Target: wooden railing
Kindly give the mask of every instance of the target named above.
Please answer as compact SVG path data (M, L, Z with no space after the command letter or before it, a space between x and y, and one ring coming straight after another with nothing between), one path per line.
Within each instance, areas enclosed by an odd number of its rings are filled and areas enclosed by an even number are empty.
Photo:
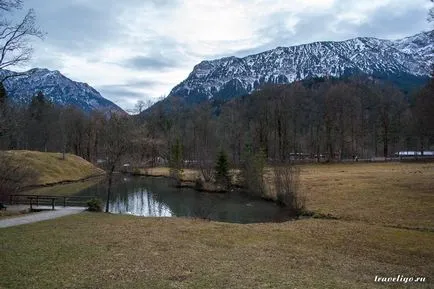
M29 204L38 206L41 205L47 205L54 206L57 202L57 204L65 207L68 206L86 206L87 201L91 199L95 198L95 196L60 196L44 195L18 194L14 194L9 196L9 204L13 205L14 204Z

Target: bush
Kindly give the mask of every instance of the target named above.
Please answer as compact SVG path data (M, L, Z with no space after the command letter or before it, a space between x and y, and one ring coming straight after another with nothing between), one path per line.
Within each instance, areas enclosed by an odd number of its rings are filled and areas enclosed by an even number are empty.
M183 167L182 145L179 140L178 138L175 143L171 146L170 157L169 162L170 176L176 180L179 185L181 182L183 171L182 167Z
M277 202L282 206L286 207L299 216L304 210L304 199L299 195L298 188L299 177L300 173L298 168L291 164L287 164L282 166L278 166L274 168L274 178Z
M265 153L262 149L257 153L253 153L248 150L245 153L243 166L242 167L242 173L243 187L247 189L251 193L257 196L262 197L266 194L265 187L264 177L263 177L266 161Z
M95 198L93 199L92 199L87 202L88 210L88 211L95 212L101 212L103 210L102 205L102 201L99 199Z
M197 177L195 180L195 189L198 190L202 190L204 189L205 179L204 181L203 177Z

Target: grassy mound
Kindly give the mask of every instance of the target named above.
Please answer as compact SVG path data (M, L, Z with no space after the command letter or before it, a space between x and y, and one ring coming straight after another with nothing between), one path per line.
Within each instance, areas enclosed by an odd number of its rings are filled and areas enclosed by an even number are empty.
M80 157L70 154L66 154L65 159L62 159L62 153L50 153L34 151L6 151L2 154L9 154L17 162L30 167L36 171L38 175L38 177L28 185L34 186L46 185L64 182L77 181L104 174L103 170L97 167Z

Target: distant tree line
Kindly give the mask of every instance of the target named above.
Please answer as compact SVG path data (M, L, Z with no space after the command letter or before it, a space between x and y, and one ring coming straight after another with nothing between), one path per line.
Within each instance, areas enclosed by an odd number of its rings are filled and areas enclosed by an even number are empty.
M195 106L186 105L181 98L171 97L157 104L145 114L144 121L151 137L165 140L168 148L177 139L182 140L183 154L184 158L199 163L207 161L211 163L219 149L223 148L233 164L240 164L246 151L258 152L263 150L268 161L282 162L296 158L324 159L331 161L353 158L391 157L396 152L402 150L423 150L433 149L434 141L434 108L433 83L432 79L425 87L407 96L399 88L371 78L356 78L343 80L322 78L293 83L288 85L269 85L251 94L235 98L227 102L216 100Z
M13 104L0 85L0 146L1 150L14 149L65 152L73 153L95 163L99 157L105 159L108 148L107 143L117 130L108 129L114 118L124 121L122 133L130 132L130 145L135 147L137 156L134 160L145 165L157 165L160 159L170 161L174 146L182 147L182 157L189 163L204 168L214 167L218 153L224 152L232 164L241 164L246 153L263 151L267 161L283 162L295 158L338 160L351 158L388 157L401 150L415 150L422 151L434 148L434 85L432 79L425 87L410 95L405 95L396 87L371 79L316 79L285 85L274 85L266 86L250 95L241 96L226 102L216 100L193 106L184 105L181 98L170 97L138 116L115 116L100 112L86 113L72 106L64 107L55 105L39 91L27 105Z

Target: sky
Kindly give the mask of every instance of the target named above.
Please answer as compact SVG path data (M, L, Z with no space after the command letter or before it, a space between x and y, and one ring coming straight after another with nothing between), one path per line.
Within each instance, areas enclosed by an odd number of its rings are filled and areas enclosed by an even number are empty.
M427 20L428 9L433 6L429 0L220 0L216 1L198 0L45 0L24 0L24 10L11 16L19 20L23 13L31 8L35 9L38 25L46 34L45 39L32 41L34 52L32 60L23 66L11 69L19 71L35 67L57 70L73 80L87 83L95 88L105 97L126 110L132 109L138 101L154 100L168 95L173 87L188 77L194 66L203 60L209 60L229 56L241 57L282 46L290 46L312 42L329 40L338 41L361 36L389 39L398 39L432 29Z

